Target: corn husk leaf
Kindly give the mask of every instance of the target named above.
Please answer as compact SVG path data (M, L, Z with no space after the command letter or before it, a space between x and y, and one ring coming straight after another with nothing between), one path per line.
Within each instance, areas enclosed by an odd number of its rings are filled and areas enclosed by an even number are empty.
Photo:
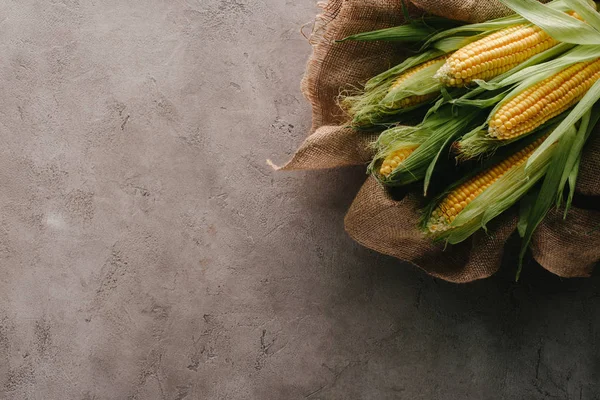
M579 156L569 174L568 178L569 190L566 202L564 211L563 218L566 219L568 211L570 210L572 203L575 191L577 179L579 171L581 159L581 156Z
M569 184L569 192L566 200L565 215L570 207L574 193L576 181L578 173L581 156L584 146L590 136L592 131L600 118L600 105L597 104L583 116L576 136L570 150L557 192L557 196L556 206L559 207L563 199L564 190L567 183Z
M411 41L422 41L436 32L452 28L463 24L462 22L451 20L446 18L428 15L424 16L419 19L413 19L410 14L405 0L401 0L402 10L405 20L409 24L370 32L366 32L353 35L337 42L342 42L347 40L366 41L378 40L391 41L400 41L404 42Z
M349 36L337 41L339 43L347 41L387 41L410 42L423 42L437 31L425 25L408 24L389 28L356 34Z
M386 115L381 115L381 108L379 104L388 94L390 88L398 78L401 75L408 70L444 54L437 50L432 50L409 58L400 64L372 78L365 84L365 88L356 95L350 95L343 98L340 103L341 107L352 117L352 126L367 128L385 122ZM396 114L414 110L414 108L408 108L403 110L398 110Z
M452 135L447 137L445 141L440 145L438 150L429 164L426 170L424 178L423 189L423 195L427 197L429 188L434 172L439 160L442 153L448 149L451 143L454 139L456 135Z
M349 36L337 41L337 42L352 41L381 41L404 42L424 42L432 36L441 31L454 28L461 25L460 22L440 17L429 16L416 20L412 20L407 24L373 31L360 33Z
M410 42L424 42L422 50L435 46L436 42L455 36L467 37L490 33L517 24L521 24L527 22L523 17L516 15L505 17L481 23L463 25L459 22L439 17L427 17L420 20L412 20L407 24L368 32L364 32L352 35L337 41L337 42L352 41L387 41Z
M538 26L555 39L562 42L585 45L600 45L600 32L590 25L550 6L544 5L535 0L499 0L524 18L534 24ZM572 5L579 2L572 0L568 3ZM565 0L561 4L570 7Z
M479 34L483 33L487 35L502 29L519 24L527 23L527 21L522 17L518 15L512 15L510 16L491 20L485 22L465 25L443 31L436 34L427 40L423 47L424 49L434 45L437 41L454 36L465 36L471 34Z
M565 163L565 166L558 186L556 198L556 206L559 207L563 199L564 189L568 179L580 156L584 144L588 137L589 132L588 127L590 125L591 111L590 109L582 118L577 134L574 139Z
M389 81L394 79L407 70L433 59L442 56L444 53L438 50L429 50L414 56L410 57L400 64L373 77L365 84L365 90L369 90L380 86L385 83L389 83Z
M532 189L525 194L519 203L519 217L517 225L517 230L521 238L524 236L527 228L528 217L535 202L539 193L537 187Z
M425 95L440 92L442 86L439 81L433 78L434 73L446 62L442 59L439 63L434 63L418 71L408 79L397 86L393 86L388 92L384 98L380 101L379 105L387 109L394 109L397 102L408 97L418 95Z
M600 15L597 11L595 2L591 1L577 0L563 0L566 5L572 10L581 16L586 23L592 26L595 30L600 31Z
M559 142L554 142L544 148L548 149L535 159L533 163L526 170L530 172L536 172L535 165L538 165L540 161L548 158L548 154L552 152L545 177L536 200L527 215L526 229L523 235L521 250L519 254L519 264L516 276L518 281L522 268L522 262L534 232L554 203L556 198L557 189L560 185L561 179L568 160L571 147L572 147L578 132L572 125L562 136ZM544 143L552 140L550 135ZM556 149L551 152L547 151L552 148Z
M464 96L449 102L457 106L471 106L479 108L490 108L505 98L509 91L505 89L505 91L499 93L494 96L486 98L468 98Z

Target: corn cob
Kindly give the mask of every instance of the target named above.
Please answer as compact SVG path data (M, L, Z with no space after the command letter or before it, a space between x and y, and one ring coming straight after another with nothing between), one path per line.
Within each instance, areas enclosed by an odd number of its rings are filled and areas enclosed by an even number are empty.
M427 224L427 228L430 233L438 233L443 232L451 228L451 224L459 213L463 210L478 196L509 171L523 164L547 136L542 136L521 150L463 183L450 192L439 204L433 211Z
M385 177L387 177L405 160L411 155L418 146L419 145L410 146L404 147L392 152L391 154L384 159L380 168L380 174Z
M359 128L368 128L392 120L397 120L397 115L435 99L440 93L441 85L433 78L433 74L447 60L448 54L443 56L428 60L412 67L403 69L401 64L373 78L366 84L364 92L359 94L342 98L340 105L352 119L352 126Z
M573 65L551 77L522 92L497 110L489 122L489 136L500 139L512 139L530 132L571 107L581 100L590 87L600 78L600 58L592 61L579 63Z
M447 59L450 55L445 55L431 60L409 69L398 77L391 86L388 91L388 95L401 88L402 85L413 77L420 71L443 60ZM437 92L429 93L430 94L409 96L390 104L385 104L386 107L391 108L398 108L402 109L406 108L410 108L436 98L440 94Z
M522 24L506 28L468 45L455 52L446 62L434 76L445 86L457 87L466 85L476 79L488 80L510 70L531 57L560 43L537 26Z

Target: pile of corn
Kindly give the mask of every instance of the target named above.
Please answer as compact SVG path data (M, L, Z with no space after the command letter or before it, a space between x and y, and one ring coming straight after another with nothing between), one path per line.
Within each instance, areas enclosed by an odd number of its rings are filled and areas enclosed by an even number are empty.
M543 5L533 0L500 0L515 11L516 15L479 24L459 26L446 30L437 30L425 22L413 21L411 25L355 35L348 40L402 40L422 45L417 55L369 80L362 91L344 96L339 103L348 114L351 126L358 130L381 131L373 146L376 153L368 169L385 187L420 185L429 205L423 210L422 231L433 239L453 244L463 241L490 221L518 203L525 196L538 198L521 207L522 258L534 231L549 209L565 201L565 216L573 197L580 156L600 114L596 104L600 98L600 17L593 2L585 0L559 0ZM407 120L419 123L406 126Z

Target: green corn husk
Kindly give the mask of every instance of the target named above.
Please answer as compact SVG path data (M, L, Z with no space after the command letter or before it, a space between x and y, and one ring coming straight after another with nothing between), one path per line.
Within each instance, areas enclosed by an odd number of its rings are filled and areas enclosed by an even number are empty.
M433 212L440 202L455 189L479 173L491 167L506 157L498 156L487 161L482 168L476 171L452 185L443 193L431 202L423 214L421 225L422 229L436 241L445 241L451 244L456 244L465 240L479 229L486 229L486 224L518 202L545 174L555 151L556 145L549 147L536 161L529 170L525 170L525 163L514 167L509 170L469 203L455 218L450 224L446 225L446 230L430 232L429 227ZM541 135L535 135L522 142L511 154L515 153L539 138Z
M455 28L463 24L461 22L433 16L426 16L417 20L410 19L408 24L368 32L358 33L337 41L339 43L347 41L374 41L409 42L423 43L435 34L445 30Z
M427 15L417 19L411 17L405 0L401 0L402 10L404 17L408 24L380 30L356 34L338 41L343 42L348 40L359 41L373 41L377 40L382 41L422 42L436 33L465 24L464 23L441 17Z
M552 37L561 42L583 45L600 45L600 19L594 7L596 3L583 0L560 0L554 1L546 5L542 4L535 0L499 0L528 21L538 26L548 33ZM581 15L585 22L581 21L564 13L564 11L572 10Z
M444 62L443 58L429 66L417 71L406 81L398 87L394 87L395 82L405 73L410 73L411 69L442 56L444 54L437 50L432 50L410 58L406 60L401 64L369 80L365 86L365 90L357 95L344 97L339 104L352 118L351 125L356 128L366 129L394 121L394 117L411 112L431 102L426 102L411 107L401 108L397 104L408 97L416 96L434 95L440 91L440 84L431 77ZM431 101L436 100L432 97Z
M581 45L595 45L600 44L600 20L593 1L577 0L555 0L546 4L542 4L535 0L499 0L503 3L517 13L517 14L480 23L466 25L447 30L434 35L425 42L423 48L427 48L437 41L448 36L465 35L469 33L484 33L489 34L514 25L531 23L538 26L559 42ZM574 11L584 18L586 23L566 14L567 11Z
M336 41L338 44L347 41L387 41L412 42L421 42L425 41L437 31L424 24L408 24L389 28L352 35Z
M514 25L531 23L538 26L560 42L575 44L597 44L600 39L600 25L596 23L597 17L587 18L594 10L595 3L591 1L587 2L583 0L555 0L546 4L539 3L535 0L499 0L516 12L516 14L480 23L461 26L441 32L428 39L422 48L427 48L437 41L448 36L463 35L470 33L482 33L489 34ZM586 22L581 21L565 13L572 10L583 16ZM585 32L583 37L579 36L579 32Z
M427 116L423 122L413 127L402 126L389 129L383 132L374 144L377 152L367 171L372 174L385 186L393 187L406 185L417 181L424 180L424 192L426 193L436 164L444 150L446 150L454 138L462 132L472 126L480 123L485 116L478 109L470 110L464 109L458 114L454 113L451 106L443 106L438 111ZM414 147L415 143L419 146L387 176L380 175L380 169L383 162L391 153L401 148Z
M556 206L560 207L564 199L565 202L565 210L564 214L565 218L568 211L571 205L574 194L581 156L584 146L597 123L600 118L600 105L596 104L593 109L587 112L582 118L578 133L571 147L561 178L558 188ZM570 186L566 200L563 195L567 184Z

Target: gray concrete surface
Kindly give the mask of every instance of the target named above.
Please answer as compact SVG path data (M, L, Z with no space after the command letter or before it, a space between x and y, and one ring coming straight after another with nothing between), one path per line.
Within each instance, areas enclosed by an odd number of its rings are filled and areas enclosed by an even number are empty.
M360 169L311 173L272 173L263 161L268 157L283 162L301 141L310 124L309 110L298 89L310 48L298 31L316 12L313 0L7 0L0 2L0 80L0 399L189 399L599 399L600 279L562 281L529 264L521 284L511 283L511 271L483 282L458 286L435 280L408 266L355 245L343 232L342 218L364 176Z

